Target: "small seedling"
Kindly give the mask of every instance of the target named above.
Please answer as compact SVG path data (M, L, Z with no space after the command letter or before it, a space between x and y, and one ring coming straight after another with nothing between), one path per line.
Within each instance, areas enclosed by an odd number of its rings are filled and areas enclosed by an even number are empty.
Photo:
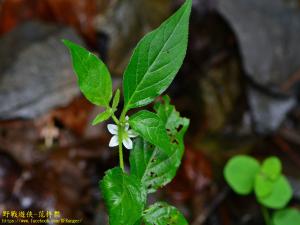
M273 223L273 225L300 225L300 214L299 210L297 210L293 208L289 208L285 209L279 210L275 212L272 219Z
M113 135L109 143L112 148L118 146L119 152L119 167L108 170L100 183L100 188L108 210L110 225L137 225L141 224L152 225L184 225L188 224L182 214L174 207L162 202L155 203L146 208L147 195L166 185L173 179L180 164L184 150L184 145L183 141L185 133L189 125L189 120L180 116L174 106L170 104L170 100L166 95L161 101L156 103L153 112L146 110L141 110L130 116L126 115L129 110L147 105L152 102L168 88L181 66L186 53L188 38L188 29L192 0L187 0L181 8L158 28L148 34L139 42L123 75L123 84L124 106L119 117L115 115L119 106L120 90L116 90L113 98L111 75L107 67L99 58L80 46L68 40L63 41L71 53L74 70L77 76L80 89L83 94L91 103L106 109L93 120L93 126L111 118L115 124L108 124L108 131ZM128 149L132 149L130 153L130 173L125 171L123 156L123 145Z
M286 209L282 210L288 203L292 197L292 189L286 177L282 173L282 167L281 162L278 158L273 156L266 159L260 164L255 158L244 155L239 155L230 159L225 166L224 173L225 178L230 187L237 193L241 195L248 195L254 191L257 200L262 206L262 211L267 225L290 225L285 221L289 221L291 217L299 219L294 221L293 225L300 225L299 215L298 212L292 209ZM279 210L275 212L272 219L270 218L268 209Z

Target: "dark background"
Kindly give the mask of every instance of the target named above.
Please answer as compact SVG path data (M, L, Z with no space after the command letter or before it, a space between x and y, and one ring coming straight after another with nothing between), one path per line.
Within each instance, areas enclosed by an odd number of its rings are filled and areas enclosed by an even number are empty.
M90 123L100 110L92 105L80 95L67 51L60 40L67 37L99 55L107 64L113 76L115 89L121 85L121 76L135 45L144 34L157 26L183 3L179 0L1 0L0 6L0 213L4 210L60 210L64 217L83 220L82 224L107 224L107 216L97 183L107 169L117 165L118 161L117 151L108 148L109 135L105 124L94 127ZM194 0L190 26L189 46L186 59L177 77L167 92L182 115L191 118L191 125L185 140L186 150L182 164L174 181L154 195L150 195L150 201L165 200L177 206L185 214L191 225L244 225L263 224L263 220L254 197L239 197L228 188L223 178L222 168L228 159L237 154L250 154L261 160L270 155L279 156L283 163L284 170L295 192L290 206L300 207L300 109L299 105L300 57L300 2L296 0ZM125 156L128 161L128 151Z

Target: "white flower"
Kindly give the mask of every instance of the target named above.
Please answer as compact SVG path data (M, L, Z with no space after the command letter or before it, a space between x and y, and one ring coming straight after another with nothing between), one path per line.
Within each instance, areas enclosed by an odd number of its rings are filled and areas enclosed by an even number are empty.
M133 138L138 136L133 130L129 129L129 124L130 123L126 122L125 125L124 129L122 133L122 142L126 149L132 149L133 147L133 143L131 139L129 138ZM107 127L110 133L113 134L113 135L109 143L109 147L113 147L118 146L118 137L119 139L118 133L119 129L117 125L113 124L108 124ZM128 116L126 116L126 120L127 122L128 120Z

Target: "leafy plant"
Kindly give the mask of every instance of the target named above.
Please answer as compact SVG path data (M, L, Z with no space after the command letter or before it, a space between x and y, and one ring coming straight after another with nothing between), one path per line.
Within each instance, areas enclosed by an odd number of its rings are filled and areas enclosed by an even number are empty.
M129 110L147 105L152 102L168 88L181 66L185 56L188 40L188 29L192 0L187 0L180 9L159 27L145 36L138 44L124 73L123 80L124 106L118 119L115 114L119 106L120 92L118 88L113 95L111 75L105 64L96 56L80 46L68 40L62 40L71 53L74 70L77 76L80 89L86 98L94 104L106 108L103 112L96 116L93 122L93 126L111 118L116 124L108 124L108 130L113 135L108 146L112 147L119 146L119 167L108 170L100 183L100 188L108 210L110 225L137 225L142 224L171 225L183 225L188 224L182 214L175 208L163 202L156 203L146 208L147 194L153 193L159 188L164 186L173 179L180 164L184 150L184 145L183 141L185 133L189 125L189 120L180 116L173 105L171 105L169 97L165 96L155 104L154 111L142 110L128 117L127 114ZM123 145L128 149L133 149L130 153L130 173L125 172L123 156ZM130 139L136 137L134 142Z
M278 210L280 211L275 212L273 216L273 220L272 220L274 225L300 225L300 213L298 210L291 208L287 208L289 209Z
M227 163L224 169L224 175L227 182L232 189L237 193L241 195L247 195L254 191L257 200L262 206L262 211L267 225L272 224L267 208L281 211L274 212L273 220L274 225L290 225L287 221L291 221L291 218L299 218L293 224L300 223L299 215L296 213L297 211L290 209L281 210L286 206L292 197L292 189L286 177L282 173L282 167L281 162L278 158L273 156L266 159L260 164L255 158L244 155L239 155L230 159Z

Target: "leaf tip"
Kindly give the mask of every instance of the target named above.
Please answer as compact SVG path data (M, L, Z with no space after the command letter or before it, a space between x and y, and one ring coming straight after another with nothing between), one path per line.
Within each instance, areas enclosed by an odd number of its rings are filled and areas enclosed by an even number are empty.
M98 121L96 119L98 118L95 118L92 122L92 126L94 126L98 124Z
M64 45L69 46L70 45L70 41L66 39L61 39L61 41Z
M186 0L187 4L190 5L192 4L193 0Z
M70 48L75 45L77 45L75 43L67 39L61 39L62 43L67 47Z
M189 9L189 12L192 7L193 1L193 0L186 0L182 6L187 9Z

